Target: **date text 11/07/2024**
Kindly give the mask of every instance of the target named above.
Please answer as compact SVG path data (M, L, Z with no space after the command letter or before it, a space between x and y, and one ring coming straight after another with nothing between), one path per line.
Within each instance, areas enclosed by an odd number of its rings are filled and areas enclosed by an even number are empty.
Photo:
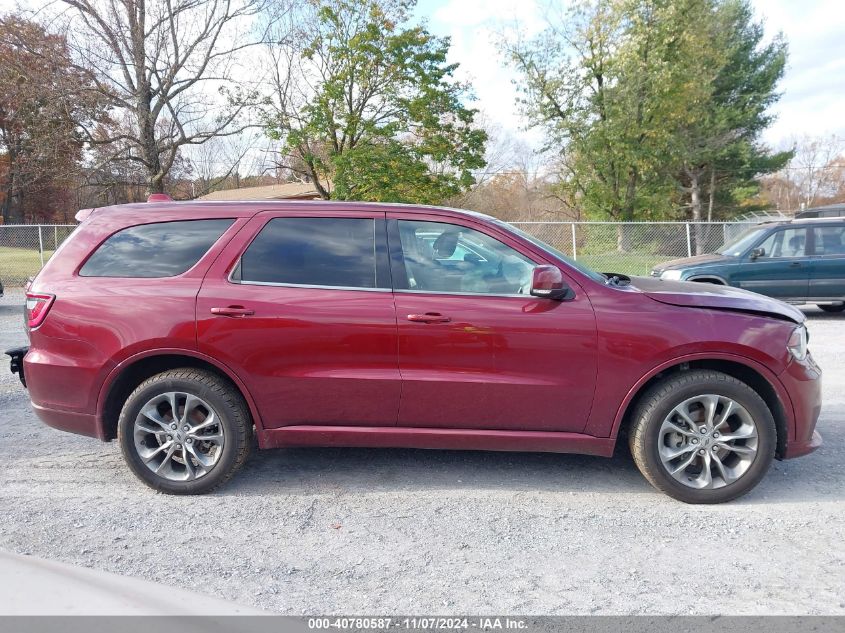
M482 631L503 630L525 630L529 627L524 619L505 617L482 617L478 618L456 617L374 617L370 618L362 617L326 617L324 618L309 618L307 625L310 630L417 630L478 630Z

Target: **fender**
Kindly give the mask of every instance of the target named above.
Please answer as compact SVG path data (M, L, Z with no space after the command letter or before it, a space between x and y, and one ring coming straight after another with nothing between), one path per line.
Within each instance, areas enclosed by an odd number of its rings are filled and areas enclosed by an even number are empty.
M788 439L795 437L796 433L794 405L782 383L776 374L760 363L744 356L724 353L704 352L684 355L661 363L648 372L629 390L618 409L612 425L610 437L616 439L623 419L629 405L635 396L646 383L662 371L685 362L704 360L721 360L728 361L743 365L762 375L773 388L783 407L787 423Z
M104 411L107 395L115 382L124 370L136 362L150 357L170 355L176 355L189 356L204 361L216 368L236 385L244 396L259 435L263 434L263 423L254 399L245 384L231 368L213 358L195 350L180 348L161 348L137 353L123 360L111 370L100 388L97 400L96 419L102 438L104 434Z

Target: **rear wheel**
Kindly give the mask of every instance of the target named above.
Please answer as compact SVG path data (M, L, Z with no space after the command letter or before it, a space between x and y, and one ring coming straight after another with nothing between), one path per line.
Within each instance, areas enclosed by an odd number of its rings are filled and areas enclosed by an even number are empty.
M208 492L227 481L246 460L251 443L252 425L247 406L238 392L225 380L212 372L188 368L167 371L150 378L137 387L125 402L118 424L118 438L124 458L134 474L150 487L169 494L200 494Z
M694 370L673 375L652 387L644 396L635 411L629 441L631 450L638 468L653 486L678 500L689 503L719 503L734 499L750 491L765 475L773 458L776 445L776 428L771 412L760 396L746 384L728 375L716 371Z
M839 313L845 310L845 303L836 305L826 304L817 304L817 307L826 312L831 313Z

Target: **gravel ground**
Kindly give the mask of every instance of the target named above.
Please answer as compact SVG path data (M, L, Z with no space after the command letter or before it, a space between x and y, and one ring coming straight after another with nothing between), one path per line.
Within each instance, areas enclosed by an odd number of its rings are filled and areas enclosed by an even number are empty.
M445 613L574 614L845 614L845 385L845 316L831 316L808 307L812 351L825 371L825 404L819 426L826 444L812 456L776 464L752 494L722 506L686 506L652 490L626 455L611 459L567 455L352 449L290 449L258 452L228 486L210 496L183 498L158 495L136 481L123 464L117 446L49 429L32 415L25 392L3 363L0 379L0 548L162 582L285 614ZM25 343L18 296L0 300L0 345Z

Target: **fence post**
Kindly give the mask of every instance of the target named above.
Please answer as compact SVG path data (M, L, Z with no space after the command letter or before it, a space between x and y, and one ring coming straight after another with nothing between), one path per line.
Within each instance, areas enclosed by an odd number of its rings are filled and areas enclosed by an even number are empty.
M40 258L42 268L44 265L44 247L43 240L42 225L38 225L39 248Z
M686 227L686 236L688 253L688 257L692 257L692 249L691 238L690 225L688 221L685 225Z
M572 248L573 260L577 260L576 232L575 222L574 221L571 225L572 244Z
M54 251L58 249L58 225L54 225Z

